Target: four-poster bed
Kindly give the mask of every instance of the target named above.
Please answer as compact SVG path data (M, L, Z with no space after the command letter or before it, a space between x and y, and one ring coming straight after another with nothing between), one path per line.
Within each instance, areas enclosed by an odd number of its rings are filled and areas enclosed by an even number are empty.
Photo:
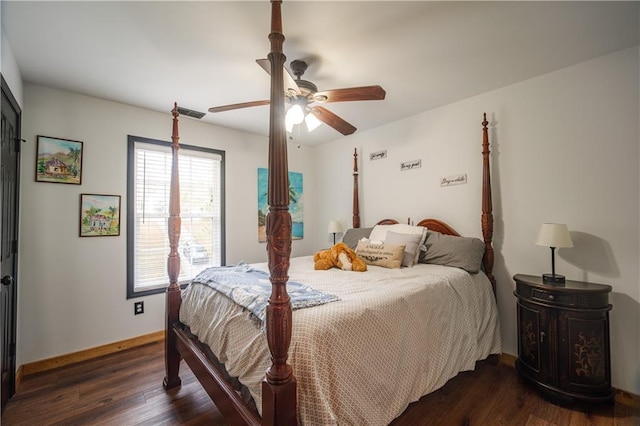
M483 124L483 143L482 228L484 243L483 274L470 274L456 268L432 265L415 265L413 274L405 285L405 274L398 269L377 288L373 286L363 289L362 284L346 278L348 272L333 270L322 280L306 273L307 259L291 259L291 218L289 214L288 172L284 112L283 66L284 62L280 0L271 0L271 52L268 56L271 66L268 214L267 219L267 263L253 265L254 269L268 272L271 285L264 324L257 327L242 308L220 295L205 289L204 285L191 287L184 301L178 284L180 220L178 168L178 119L177 104L173 111L173 160L170 203L168 275L165 357L166 371L164 385L167 390L180 385L179 364L184 359L223 415L233 424L268 424L291 425L299 422L318 423L335 422L340 415L345 423L369 423L368 417L378 406L396 416L410 403L432 389L440 386L459 371L473 368L473 363L499 350L500 342L494 296L492 233L493 227L489 165L489 150L486 115ZM426 324L430 314L417 305L406 308L407 300L421 300L426 305L434 294L424 295L415 290L430 272L437 276L451 274L461 281L453 291L437 282L428 282L441 292L470 292L468 298L477 303L465 303L455 313L478 330L457 328L443 329ZM340 301L309 309L298 310L294 321L287 285L291 274L295 280L308 280L314 287L339 292ZM422 356L423 348L414 344L402 331L385 329L390 335L376 336L374 331L364 328L370 322L381 327L404 320L409 321L417 314L421 324L405 323L433 346L451 345L445 352L458 351L464 354L453 363L441 354ZM376 352L369 349L370 340L388 356L373 367L381 372L372 381L358 382L360 375L373 376L347 360L346 352L357 351L356 361ZM359 228L357 153L354 153L353 227ZM447 224L429 218L417 224L438 232L458 236ZM431 374L424 363L438 363L439 377L403 382L405 375ZM241 330L236 337L229 331L213 332L207 321ZM204 321L199 315L199 305L215 304L215 312ZM389 293L398 293L402 310L391 303ZM431 309L447 306L448 300L442 296ZM350 346L344 340L365 340L359 345ZM328 282L339 282L346 291L329 286ZM361 306L361 299L373 300L373 306ZM329 312L331 319L326 322L320 316ZM358 401L358 393L363 393L364 402ZM395 393L406 395L393 401ZM287 362L290 355L296 370ZM358 415L358 404L365 406ZM391 272L378 271L380 277ZM365 317L373 311L374 319ZM398 360L398 351L405 356ZM240 392L236 377L240 377Z

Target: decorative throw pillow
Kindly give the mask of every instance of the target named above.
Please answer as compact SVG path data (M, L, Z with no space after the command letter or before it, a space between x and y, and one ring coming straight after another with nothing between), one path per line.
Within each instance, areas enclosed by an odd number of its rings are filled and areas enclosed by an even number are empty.
M426 252L420 252L419 262L424 263L428 263L461 268L470 273L476 273L480 270L484 253L485 246L483 241L477 238L454 236L443 234L429 230L427 234L427 238L425 242L426 248Z
M405 245L405 249L403 255L402 266L411 267L417 262L419 254L419 247L423 236L419 234L405 234L388 231L386 235L385 244L400 245Z
M375 244L362 241L358 243L356 250L356 254L365 261L366 264L390 268L400 268L404 254L405 246L403 245Z
M388 232L394 232L399 234L420 235L421 237L418 246L423 245L427 235L427 228L420 226L416 226L404 224L394 224L390 225L376 225L372 230L369 237L370 241L381 241L386 242L386 237ZM420 254L419 250L416 250L414 257L413 264L418 263L418 259Z
M351 228L346 231L343 237L342 242L348 245L351 249L355 250L357 246L359 241L363 238L368 238L373 228Z

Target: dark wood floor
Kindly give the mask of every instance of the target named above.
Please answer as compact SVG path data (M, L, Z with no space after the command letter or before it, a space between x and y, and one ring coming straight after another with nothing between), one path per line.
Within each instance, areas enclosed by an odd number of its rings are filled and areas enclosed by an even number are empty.
M224 420L187 367L181 366L182 388L166 393L161 384L163 376L163 344L155 343L74 365L26 377L2 414L1 425L226 425ZM475 371L462 373L438 391L409 406L401 418L393 422L394 426L411 425L640 425L640 410L617 404L593 407L590 411L564 408L547 402L528 386L521 382L513 368L502 364L480 363Z

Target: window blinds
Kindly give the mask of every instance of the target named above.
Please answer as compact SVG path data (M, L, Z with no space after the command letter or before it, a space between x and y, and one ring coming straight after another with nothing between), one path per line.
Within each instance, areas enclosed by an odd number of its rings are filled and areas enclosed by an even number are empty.
M183 282L191 279L205 267L221 265L222 240L221 205L222 200L221 173L222 157L218 154L181 147L179 159L180 200L181 212L181 233L178 251L181 258L179 281ZM167 269L167 257L169 253L169 243L167 229L167 220L169 216L169 202L172 154L169 146L141 142L135 142L135 214L134 291L140 291L163 287L168 284Z

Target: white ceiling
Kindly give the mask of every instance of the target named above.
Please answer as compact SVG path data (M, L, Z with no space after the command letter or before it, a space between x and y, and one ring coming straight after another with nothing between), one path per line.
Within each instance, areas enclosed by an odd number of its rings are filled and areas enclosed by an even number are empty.
M388 92L385 100L324 104L361 131L638 44L640 15L638 2L563 2L301 1L284 1L282 6L285 41L284 50L288 60L305 59L310 64L304 78L315 83L320 90L378 84ZM57 2L1 1L2 32L6 37L25 81L160 111L169 112L174 102L205 113L209 107L269 98L269 77L254 61L269 53L270 9L269 1L181 1L103 2L85 1ZM268 107L263 106L206 115L202 121L264 135L268 133ZM294 130L296 142L310 145L341 138L340 134L324 124L311 134Z

